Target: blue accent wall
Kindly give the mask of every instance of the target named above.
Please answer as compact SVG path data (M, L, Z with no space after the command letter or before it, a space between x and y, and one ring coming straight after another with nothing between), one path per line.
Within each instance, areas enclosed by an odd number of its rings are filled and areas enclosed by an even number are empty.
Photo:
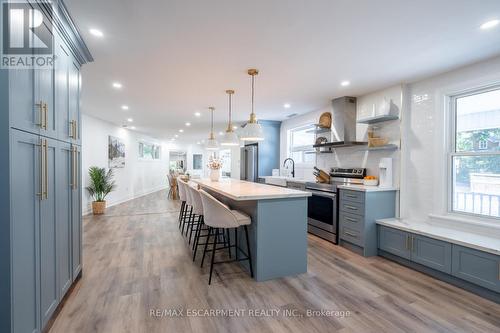
M258 175L259 177L272 175L272 169L276 169L280 167L280 135L281 121L259 120L264 132L265 137L264 141L258 143Z

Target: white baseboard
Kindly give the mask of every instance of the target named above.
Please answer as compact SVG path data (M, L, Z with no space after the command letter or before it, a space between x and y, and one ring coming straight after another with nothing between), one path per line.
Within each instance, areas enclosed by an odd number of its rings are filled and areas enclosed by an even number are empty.
M107 202L107 207L110 207L118 205L126 202L132 200L142 197L149 194L163 190L168 189L168 187L164 185L162 185L155 188L140 192L130 196L123 198L111 201L112 202ZM84 207L82 214L84 216L88 215L92 213L92 209L91 202L86 206L88 207Z

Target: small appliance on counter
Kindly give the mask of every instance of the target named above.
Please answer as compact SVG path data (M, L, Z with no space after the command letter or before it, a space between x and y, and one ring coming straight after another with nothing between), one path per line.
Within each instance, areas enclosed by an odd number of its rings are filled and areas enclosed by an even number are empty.
M379 164L379 187L388 188L393 186L393 159L391 158L381 158Z
M337 244L338 242L338 205L337 186L349 184L363 184L363 179L366 174L366 169L362 168L352 168L348 169L342 168L332 168L329 174L329 183L309 182L306 183L306 191L311 192L312 196L308 197L308 232L315 235Z

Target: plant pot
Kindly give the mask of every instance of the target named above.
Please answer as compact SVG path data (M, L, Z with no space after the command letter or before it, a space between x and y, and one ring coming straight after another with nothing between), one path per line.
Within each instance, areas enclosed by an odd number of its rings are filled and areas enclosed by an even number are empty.
M101 215L105 213L106 203L106 201L96 201L92 202L92 210L94 215Z
M211 169L210 172L210 180L214 182L215 182L219 181L220 177L220 170L216 169Z

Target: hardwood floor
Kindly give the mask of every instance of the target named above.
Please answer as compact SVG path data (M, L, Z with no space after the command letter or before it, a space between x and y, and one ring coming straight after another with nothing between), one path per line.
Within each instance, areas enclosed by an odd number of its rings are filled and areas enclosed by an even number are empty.
M310 235L308 255L308 273L294 277L257 283L235 264L218 265L211 287L207 285L209 264L202 269L191 261L191 250L177 228L178 201L168 200L166 191L156 193L110 208L105 216L84 218L83 276L67 300L50 331L57 332L313 332L500 332L500 306L475 295L379 257L364 258ZM218 316L214 317L186 316L187 309L205 310L212 309L248 309L241 317ZM341 311L337 316L307 317L307 309ZM185 309L182 316L152 316L151 310ZM280 310L279 315L267 317L251 316L248 310ZM290 310L289 314L301 314L297 316L284 316L285 310Z

